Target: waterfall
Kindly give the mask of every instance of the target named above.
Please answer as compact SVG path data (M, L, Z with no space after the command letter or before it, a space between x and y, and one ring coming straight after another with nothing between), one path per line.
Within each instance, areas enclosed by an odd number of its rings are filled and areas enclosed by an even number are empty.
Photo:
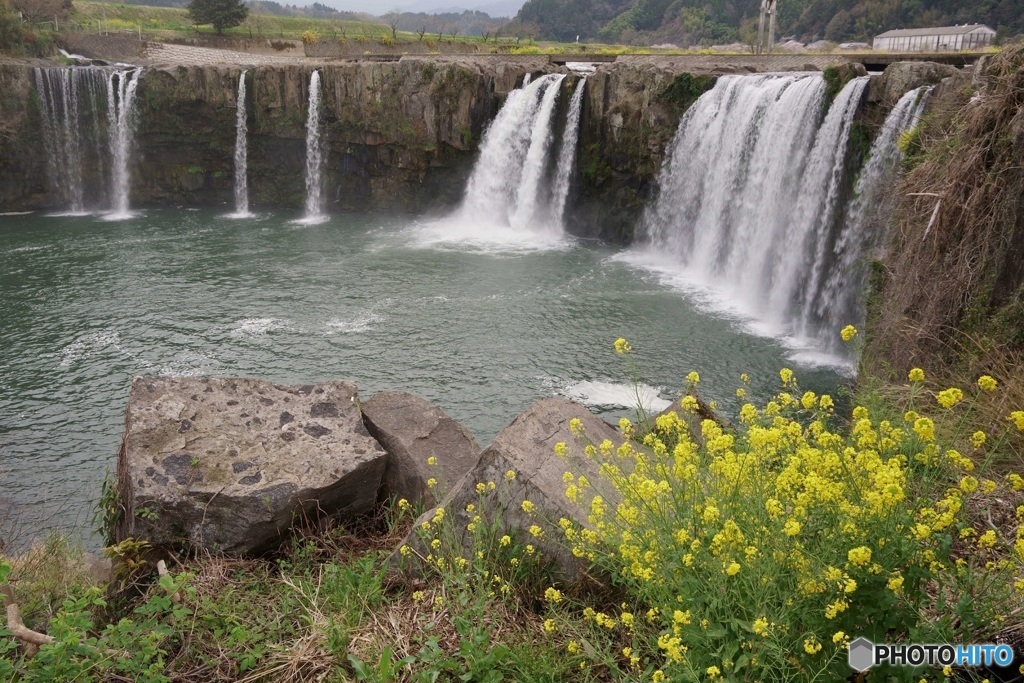
M313 71L310 82L308 105L306 147L306 177L305 181L307 194L305 209L305 215L302 221L311 223L325 220L321 206L321 201L323 154L320 136L320 102L321 98L320 87L321 79L318 71Z
M102 135L98 106L104 89L103 71L93 68L54 67L33 69L40 110L47 161L48 179L64 210L73 214L85 213L86 174L85 170L88 165L94 164L102 169L102 154L99 146Z
M141 67L130 70L111 71L107 75L107 91L110 147L112 162L112 210L106 217L111 220L122 220L132 216L129 210L130 176L129 162L133 144L135 117L134 105L135 95L142 72Z
M890 113L873 143L868 159L857 181L853 198L847 207L844 228L834 247L834 264L826 283L819 314L823 316L830 311L835 324L861 323L865 316L863 297L867 281L868 269L866 260L869 251L880 235L888 207L883 206L886 188L893 182L903 157L899 144L901 135L916 126L928 101L933 86L923 86L905 94Z
M247 117L245 77L247 72L243 70L239 80L238 93L236 103L236 139L234 159L234 178L235 212L229 216L235 218L246 218L251 217L248 205L247 180Z
M576 87L570 106L556 172L552 203L552 217L559 225L563 224L563 216L576 159L583 96L585 88L586 78L581 78Z
M820 322L820 302L831 251L839 233L849 135L869 79L859 78L849 82L821 118L826 96L824 79L814 73L723 77L684 114L660 178L661 196L643 219L648 254L682 267L684 280L691 286L718 292L746 315L769 325L776 334L814 335Z
M479 159L474 167L457 220L478 230L481 225L501 229L511 228L517 232L561 232L561 224L552 225L549 208L550 192L544 182L550 159L549 154L552 138L552 121L564 75L550 74L525 83L520 89L512 91L482 140Z

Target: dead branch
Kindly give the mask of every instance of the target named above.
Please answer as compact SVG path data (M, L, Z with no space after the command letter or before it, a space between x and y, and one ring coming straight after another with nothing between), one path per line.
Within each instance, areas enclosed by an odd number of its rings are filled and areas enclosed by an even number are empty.
M21 618L19 606L15 601L13 589L9 584L0 585L0 591L5 597L7 621L7 628L16 638L26 645L37 646L54 643L54 637L34 631L25 626Z

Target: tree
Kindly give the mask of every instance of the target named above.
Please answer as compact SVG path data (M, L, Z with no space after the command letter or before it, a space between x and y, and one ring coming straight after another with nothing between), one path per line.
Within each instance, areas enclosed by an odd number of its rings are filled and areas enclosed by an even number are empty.
M14 9L20 12L26 22L35 23L58 19L62 20L66 18L71 8L71 0L13 0L11 4Z
M219 35L225 29L240 25L248 17L248 8L239 0L191 0L188 6L189 18L197 25L212 24Z

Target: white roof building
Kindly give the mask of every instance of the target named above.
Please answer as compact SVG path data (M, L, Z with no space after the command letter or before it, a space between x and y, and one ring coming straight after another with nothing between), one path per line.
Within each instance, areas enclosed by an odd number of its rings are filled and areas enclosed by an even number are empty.
M949 51L972 50L986 47L993 42L997 32L987 26L975 24L971 25L888 31L874 38L873 47L876 51L904 52L927 51Z

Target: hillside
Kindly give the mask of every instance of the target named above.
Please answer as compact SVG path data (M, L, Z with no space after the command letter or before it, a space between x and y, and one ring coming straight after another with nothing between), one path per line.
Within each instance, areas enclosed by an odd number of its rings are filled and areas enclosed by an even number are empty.
M529 0L516 17L516 23L531 27L539 38L565 40L595 40L641 44L671 42L683 45L726 43L739 41L751 42L756 31L759 0ZM780 0L777 35L794 37L807 42L820 39L839 41L866 40L889 29L973 23L985 23L997 29L1003 37L1024 33L1024 5L1017 0L982 0L966 5L956 0L860 0L852 4L847 0Z

